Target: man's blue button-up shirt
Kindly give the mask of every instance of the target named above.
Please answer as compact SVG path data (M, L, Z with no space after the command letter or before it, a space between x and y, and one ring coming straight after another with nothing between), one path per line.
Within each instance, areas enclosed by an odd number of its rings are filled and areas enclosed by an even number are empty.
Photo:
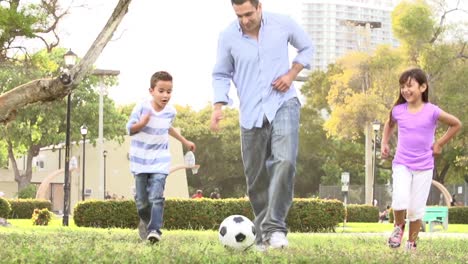
M222 103L226 104L231 101L228 96L231 79L235 86L240 103L240 123L243 128L262 127L264 115L271 122L283 102L297 96L297 92L293 84L286 92L279 92L273 88L272 82L289 71L290 67L288 52L288 43L297 49L297 54L293 61L309 69L314 50L312 43L308 36L295 21L284 15L263 12L261 25L257 41L243 33L238 21L235 21L220 34L219 38L216 63L213 72L214 103Z

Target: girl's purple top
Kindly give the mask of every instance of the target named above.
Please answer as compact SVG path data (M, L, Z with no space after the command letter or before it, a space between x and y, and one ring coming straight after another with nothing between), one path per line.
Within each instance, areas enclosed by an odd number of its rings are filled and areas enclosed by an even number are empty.
M394 156L393 165L403 165L412 170L428 170L434 168L434 160L432 148L434 140L437 121L441 111L439 107L430 103L425 103L422 109L416 113L410 113L408 110L408 103L397 105L392 109L392 116L398 125L398 140L395 157Z

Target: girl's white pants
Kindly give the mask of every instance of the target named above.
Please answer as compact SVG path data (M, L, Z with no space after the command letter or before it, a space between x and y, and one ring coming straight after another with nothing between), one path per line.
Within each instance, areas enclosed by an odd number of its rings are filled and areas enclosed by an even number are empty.
M403 165L393 165L393 184L392 207L394 211L403 210L407 210L407 218L411 221L415 221L424 217L426 204L432 183L433 169L421 171L414 171L409 169Z

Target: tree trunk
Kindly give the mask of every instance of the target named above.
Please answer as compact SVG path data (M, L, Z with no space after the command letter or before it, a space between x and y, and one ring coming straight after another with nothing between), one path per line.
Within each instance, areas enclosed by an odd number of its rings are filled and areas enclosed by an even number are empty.
M17 87L1 95L0 96L0 123L6 123L14 119L16 112L23 107L33 103L51 101L59 99L70 93L92 68L93 65L112 36L127 12L131 0L119 0L110 18L86 54L78 64L74 68L70 70L70 76L72 76L72 83L66 87L61 81L59 77L52 79L45 79L35 80Z

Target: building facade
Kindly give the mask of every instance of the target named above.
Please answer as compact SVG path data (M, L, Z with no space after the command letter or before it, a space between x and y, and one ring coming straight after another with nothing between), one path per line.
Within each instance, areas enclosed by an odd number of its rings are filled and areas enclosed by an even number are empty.
M398 42L393 37L391 23L391 13L394 7L392 0L302 0L301 13L302 26L314 42L316 46L316 53L311 64L311 70L326 70L328 65L335 62L338 58L350 51L369 51L381 44L387 44L393 46L398 46ZM366 23L369 23L370 28L366 28Z
M85 143L85 167L83 171L83 143L72 143L70 149L70 168L77 167L70 172L70 202L71 214L75 205L82 200L83 188L83 175L85 179L85 199L105 199L99 189L103 188L111 197L118 199L133 199L134 191L134 180L129 168L128 152L130 144L130 137L126 136L124 142L120 143L113 141L104 141L104 149L107 153L104 159L104 181L99 178L99 155L102 155L97 147L89 142ZM64 182L65 148L63 144L55 146L43 148L33 160L33 173L31 183L39 186L43 181L48 184L44 196L52 202L52 210L59 213L63 212L64 198ZM170 174L166 182L165 197L189 198L188 186L185 169L181 169ZM6 198L14 198L18 191L18 186L14 179L14 173L11 167L7 170L0 170L0 189ZM182 144L170 136L170 150L172 157L172 167L184 164ZM24 170L26 166L24 157L17 159L19 170ZM104 186L99 185L104 182Z

